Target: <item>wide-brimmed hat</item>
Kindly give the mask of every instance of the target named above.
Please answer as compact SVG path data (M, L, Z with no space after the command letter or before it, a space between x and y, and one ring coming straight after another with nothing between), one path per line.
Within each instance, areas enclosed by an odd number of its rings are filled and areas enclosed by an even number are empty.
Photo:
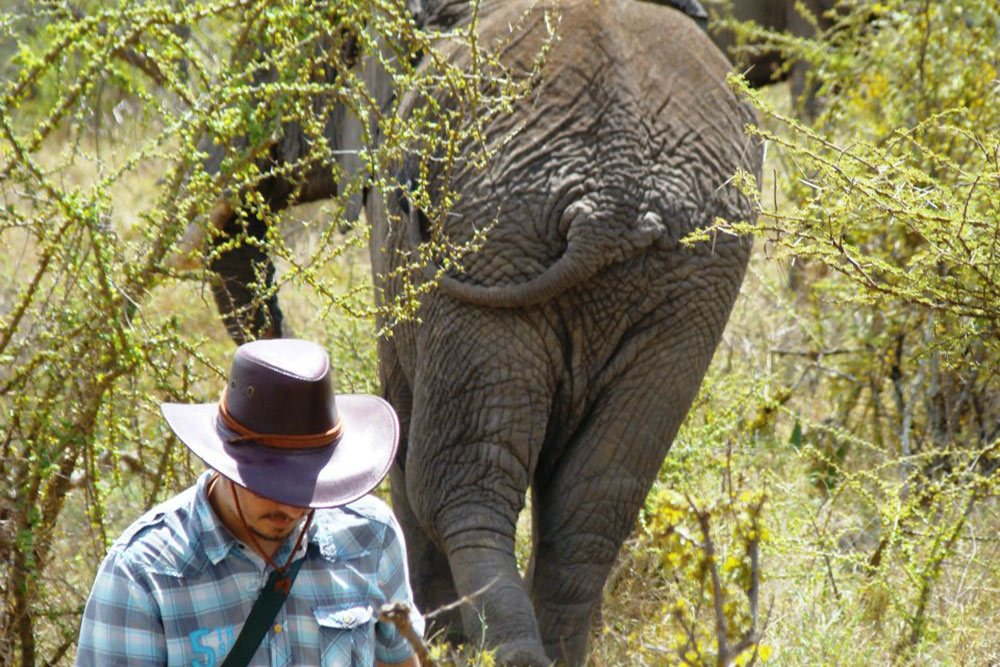
M374 489L389 471L397 447L399 430L397 415L387 401L372 395L335 395L332 388L330 364L325 350L315 343L293 339L270 339L243 344L235 352L228 383L218 404L161 404L161 411L176 436L207 465L229 479L259 495L291 506L316 508L338 506L354 501Z

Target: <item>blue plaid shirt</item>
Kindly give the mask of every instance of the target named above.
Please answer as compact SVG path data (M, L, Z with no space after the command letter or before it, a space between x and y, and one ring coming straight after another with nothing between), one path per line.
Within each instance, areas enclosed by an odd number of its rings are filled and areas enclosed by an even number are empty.
M207 500L208 470L191 489L156 507L133 524L112 546L100 568L85 609L76 658L76 665L165 665L210 667L220 665L235 641L271 569L253 549L237 541L219 521ZM393 625L377 621L375 614L383 603L402 600L413 606L401 533L389 508L374 496L368 496L346 506L316 511L306 542L299 549L306 559L281 610L250 663L255 666L373 665L375 660L389 663L402 662L413 652ZM289 537L275 555L275 562L284 563L293 547L297 532ZM416 633L422 633L423 621L414 610L412 619Z

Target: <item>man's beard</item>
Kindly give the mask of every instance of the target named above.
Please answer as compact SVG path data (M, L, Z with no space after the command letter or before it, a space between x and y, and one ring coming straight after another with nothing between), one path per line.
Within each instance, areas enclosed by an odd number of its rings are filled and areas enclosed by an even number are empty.
M301 522L301 516L297 521L282 512L277 512L263 515L259 518L262 520L272 516L278 516L287 518L293 521L286 530L275 528L273 533L267 533L247 524L247 528L259 539L270 541L281 542L294 532Z

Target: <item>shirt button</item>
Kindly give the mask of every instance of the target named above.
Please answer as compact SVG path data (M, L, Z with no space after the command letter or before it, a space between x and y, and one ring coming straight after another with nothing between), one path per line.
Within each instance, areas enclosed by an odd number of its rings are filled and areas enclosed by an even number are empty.
M275 633L280 633L284 630L281 624L275 624L273 629Z

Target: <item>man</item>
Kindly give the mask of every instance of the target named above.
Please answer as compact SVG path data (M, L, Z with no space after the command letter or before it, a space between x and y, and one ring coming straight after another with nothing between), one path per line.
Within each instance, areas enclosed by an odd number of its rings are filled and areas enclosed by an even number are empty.
M163 404L162 414L179 439L212 469L201 475L196 485L145 514L114 543L101 566L84 612L76 665L236 665L418 665L411 648L396 626L377 620L377 610L388 601L412 604L402 536L389 508L368 493L382 480L391 465L398 439L398 421L392 408L377 396L333 394L328 357L320 346L301 340L277 339L247 343L236 350L228 383L218 404ZM266 591L271 612L250 611ZM424 622L414 610L409 619L419 637Z

